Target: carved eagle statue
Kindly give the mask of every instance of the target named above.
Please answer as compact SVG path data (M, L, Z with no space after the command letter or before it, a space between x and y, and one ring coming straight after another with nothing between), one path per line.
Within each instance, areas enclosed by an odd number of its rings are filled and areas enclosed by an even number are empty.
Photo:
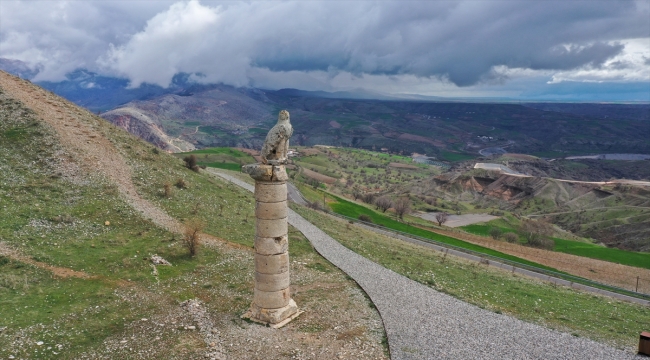
M290 123L290 116L288 111L284 110L279 112L277 124L271 129L267 135L261 152L262 162L264 164L276 165L287 164L287 155L289 144L289 139L293 133L293 129Z

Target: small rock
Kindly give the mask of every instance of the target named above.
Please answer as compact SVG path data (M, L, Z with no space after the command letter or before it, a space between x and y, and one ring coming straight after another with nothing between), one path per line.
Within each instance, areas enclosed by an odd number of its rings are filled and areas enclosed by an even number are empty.
M105 221L104 225L107 226L111 225L110 224L110 221Z
M39 341L35 344L39 346L40 346L44 344L44 342L43 341Z
M151 261L154 265L164 265L171 266L171 262L170 264L168 261L161 257L155 254L150 257Z
M194 330L197 328L194 326L187 326L187 329L190 330Z

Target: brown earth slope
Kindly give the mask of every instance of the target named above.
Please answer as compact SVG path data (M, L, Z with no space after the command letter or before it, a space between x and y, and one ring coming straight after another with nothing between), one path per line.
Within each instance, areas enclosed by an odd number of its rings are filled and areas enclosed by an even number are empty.
M62 146L79 158L74 162L84 168L87 173L98 172L116 185L120 193L127 201L133 207L156 224L173 232L182 233L182 227L179 222L172 218L150 202L138 195L136 188L132 181L132 173L123 156L105 135L98 122L101 121L88 112L41 88L21 79L0 71L0 87L11 94L13 98L21 102L26 106L36 112L37 116L48 124L55 130Z

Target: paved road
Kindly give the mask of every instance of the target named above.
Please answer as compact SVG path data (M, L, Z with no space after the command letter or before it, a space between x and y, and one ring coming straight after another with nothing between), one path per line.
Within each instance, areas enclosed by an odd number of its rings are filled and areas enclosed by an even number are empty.
M320 254L351 277L363 288L377 308L383 320L392 359L609 359L635 359L635 354L622 351L588 340L521 321L512 317L484 310L439 292L387 269L349 250L295 212L289 210L289 222L306 236ZM228 175L214 172L225 179L252 191L253 186Z
M290 200L296 203L304 206L308 205L306 200L302 195L295 185L290 182L287 182L287 188L288 196L289 200Z

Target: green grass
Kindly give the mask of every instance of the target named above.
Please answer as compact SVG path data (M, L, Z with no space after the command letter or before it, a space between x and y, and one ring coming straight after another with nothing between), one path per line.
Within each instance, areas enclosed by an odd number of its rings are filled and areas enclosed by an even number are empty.
M566 253L631 266L650 269L650 253L635 252L606 247L584 242L562 239L553 237L555 244L554 251ZM461 227L464 230L470 233L482 236L490 236L489 231L492 227L497 227L501 229L503 233L510 232L518 233L517 231L509 227L501 220L494 220L484 224L474 224Z
M469 225L463 226L459 228L469 233L482 236L490 236L490 230L493 228L498 228L504 233L508 232L512 232L517 233L512 229L508 227L494 225L473 224Z
M178 155L199 154L224 154L235 157L248 157L251 156L239 150L227 147L215 147L211 148L207 148L183 153L178 153Z
M337 213L352 218L357 219L359 215L364 214L370 217L374 223L393 230L399 231L454 246L505 259L523 264L558 272L557 270L546 266L497 251L450 237L442 235L400 222L389 217L362 206L336 196L332 196L337 201L329 204L332 210Z
M223 169L235 171L240 171L242 166L242 165L236 163L216 162L212 162L208 163L204 162L197 162L198 165L202 165L204 166Z
M643 268L650 269L650 253L634 252L600 246L593 244L555 238L554 237L555 245L554 251L561 252L601 260L632 266Z
M441 151L440 154L443 159L448 161L455 162L463 161L468 160L475 158L475 156L467 154L462 153L458 153L446 151Z
M344 221L325 216L307 208L294 206L296 211L348 248L365 257L413 280L485 309L513 316L526 321L627 349L632 351L638 342L638 335L650 322L650 308L619 301L606 297L598 296L522 277L450 256L444 256L440 252L383 236L356 226L350 226Z
M191 320L178 305L180 301L195 298L202 300L211 317L228 329L251 304L253 291L254 200L251 193L202 171L197 173L185 168L182 160L156 150L150 145L96 117L88 115L83 120L108 137L130 166L133 182L139 194L181 222L195 217L207 223L205 231L228 241L202 246L196 257L190 257L180 241L180 235L162 229L143 216L124 200L117 188L95 171L63 174L56 159L69 157L52 130L36 121L32 126L29 113L8 112L0 92L0 153L4 155L0 167L0 244L46 265L85 273L92 278L62 278L53 276L53 271L0 255L0 358L97 358L129 358L141 350L152 358L200 358L207 348L198 332L178 332L178 325ZM308 241L294 229L290 227L292 259L303 265L300 276L292 277L292 282L307 286L319 275L318 282L327 286L310 290L318 300L297 293L296 300L308 308L322 299L339 304L341 300L331 292L330 284L340 289L356 288L355 284L332 265L317 255ZM158 277L154 277L148 256L158 254L172 263L172 267L158 266ZM183 188L173 187L171 197L162 196L163 183L177 183L180 178L187 186ZM215 154L249 156L229 149L217 149ZM307 326L315 326L319 321L307 318L300 321ZM25 129L18 137L9 131L16 128ZM324 331L333 331L331 326L323 326ZM167 324L160 328L153 321ZM121 345L121 339L127 340L129 345ZM81 158L69 155L75 161Z

